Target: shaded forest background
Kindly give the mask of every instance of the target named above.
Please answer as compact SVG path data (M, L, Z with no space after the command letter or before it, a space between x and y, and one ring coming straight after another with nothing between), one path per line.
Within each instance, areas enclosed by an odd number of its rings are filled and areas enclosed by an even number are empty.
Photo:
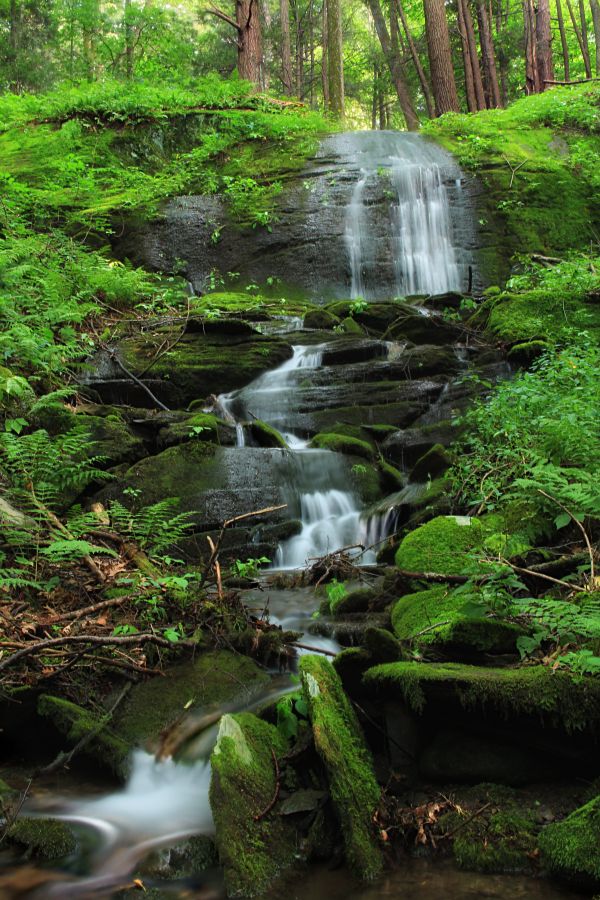
M0 0L0 90L18 93L46 90L64 82L103 81L109 78L184 84L213 71L228 77L235 71L262 89L299 99L317 109L325 109L359 127L417 129L423 120L450 111L473 111L505 105L525 94L540 92L553 83L591 79L600 73L600 6L597 0L420 0L274 0L224 0L221 6L189 0L173 5L144 0Z

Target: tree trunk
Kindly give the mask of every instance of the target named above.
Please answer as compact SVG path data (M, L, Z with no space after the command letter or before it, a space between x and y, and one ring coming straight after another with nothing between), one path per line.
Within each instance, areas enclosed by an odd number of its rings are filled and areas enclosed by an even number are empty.
M469 3L469 0L461 0L462 5L472 69L476 100L478 110L486 109L486 102L482 76L478 53L478 49L474 26Z
M463 4L462 0L457 0L457 21L462 51L464 72L465 88L468 111L473 112L478 111L477 99L475 93L474 78L465 20Z
M238 71L240 78L251 82L260 87L262 71L262 41L259 8L259 0L236 0L236 19L238 31Z
M501 101L497 73L494 48L488 12L486 5L485 0L478 0L477 12L483 65L490 107L497 108L501 106Z
M435 110L430 85L420 60L417 48L410 30L403 6L402 0L395 0L395 6L401 22L407 40L411 55L419 80L426 104L429 118L433 118L435 114Z
M556 0L557 17L560 35L563 61L564 80L569 82L570 78L569 52L565 27L561 0ZM597 42L597 53L599 48Z
M374 22L383 53L389 68L403 114L406 122L406 126L409 131L415 131L419 129L420 123L415 111L405 79L398 51L398 47L394 48L388 31L379 0L367 0Z
M327 4L326 0L322 0L322 51L321 72L324 110L329 109L329 91L328 68L328 32L327 9Z
M586 72L586 77L590 78L592 77L592 73L589 49L587 23L586 10L584 0L579 0L579 12L581 28L582 44L582 50L584 58L584 64Z
M571 22L573 26L582 55L586 74L586 78L591 78L591 69L589 56L589 52L586 52L586 43L584 43L583 35L579 26L571 0L566 0Z
M125 0L124 9L125 54L125 65L126 77L129 81L133 77L134 67L134 52L133 29L133 25L131 21L131 0Z
M539 78L539 71L537 63L537 54L536 33L535 12L533 0L523 0L524 29L525 35L525 77L526 83L525 88L527 94L539 93L540 89Z
M329 96L329 110L343 120L345 108L343 54L343 36L341 6L341 0L326 0L327 6L328 48L328 74Z
M554 80L554 69L552 51L552 39L550 5L549 0L538 0L536 23L537 62L540 87L541 92L545 90L547 86L547 82Z
M377 65L375 62L373 70L373 85L372 98L371 121L371 127L373 131L377 129L378 92L379 86L379 70Z
M290 97L293 89L292 72L291 47L289 5L289 0L280 0L280 9L282 40L282 76L283 92Z
M437 116L449 111L459 111L459 104L454 75L448 25L444 0L424 0L426 35L435 104Z
M595 41L595 72L596 76L600 76L600 3L596 0L590 0ZM565 76L565 80L568 80L568 76Z

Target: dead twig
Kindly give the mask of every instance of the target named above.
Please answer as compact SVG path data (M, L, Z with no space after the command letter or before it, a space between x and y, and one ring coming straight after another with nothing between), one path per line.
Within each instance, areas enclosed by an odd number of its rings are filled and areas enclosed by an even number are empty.
M445 839L452 837L456 833L480 815L492 805L490 801L483 805L483 806L470 816L463 821L451 831L438 836Z
M271 748L271 753L274 765L275 775L276 781L274 795L263 811L253 817L253 822L258 822L265 818L271 811L273 809L279 798L281 784L281 780L279 764L274 750Z

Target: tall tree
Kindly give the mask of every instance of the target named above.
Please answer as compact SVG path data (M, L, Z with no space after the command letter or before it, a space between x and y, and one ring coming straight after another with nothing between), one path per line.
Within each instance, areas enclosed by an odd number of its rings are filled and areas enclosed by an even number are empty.
M452 60L449 32L444 0L424 0L425 20L427 44L435 105L437 116L449 111L459 111L459 105Z
M435 109L430 85L423 67L403 6L402 0L391 0L401 21L415 69L417 73L426 104L429 117L433 118L435 114Z
M537 61L536 16L533 0L523 0L524 35L525 37L525 79L526 83L525 88L527 94L540 93L539 71Z
M586 30L585 38L579 25L577 19L573 6L572 0L566 0L571 21L583 59L586 76L586 78L591 78L591 67L589 54L589 50L587 42L587 32Z
M329 108L332 113L340 118L344 118L345 108L345 99L343 53L343 34L341 4L341 0L326 0L327 8L328 80L329 102Z
M556 0L557 19L559 28L563 60L564 80L569 81L570 77L569 52L561 0ZM597 42L597 51L600 51L600 47Z
M501 102L496 65L494 46L486 0L478 0L477 7L477 13L483 66L487 90L488 106L492 108L501 107Z
M465 75L465 86L468 108L471 112L486 109L486 103L473 22L468 0L457 0L457 20L463 58L463 63Z
M262 83L262 40L259 4L259 0L236 0L236 14L235 19L217 7L211 7L208 11L234 28L237 33L238 63L238 72L240 77L251 82L260 87Z
M396 46L393 46L387 27L379 0L367 0L368 6L371 12L383 53L388 66L408 130L415 131L419 129L420 123L415 111L403 71L399 51L397 31L394 35Z
M292 94L293 88L291 51L290 20L289 0L280 0L280 11L282 42L281 53L282 75L282 81L284 93L288 96Z
M540 90L544 91L550 82L554 80L554 70L552 50L552 38L550 5L549 0L538 0L536 22L537 64Z
M327 4L326 0L322 0L322 53L321 72L323 99L323 104L325 109L329 109L330 102L329 97L328 53L328 29Z
M600 3L596 0L590 0L595 44L595 72L596 76L600 75Z

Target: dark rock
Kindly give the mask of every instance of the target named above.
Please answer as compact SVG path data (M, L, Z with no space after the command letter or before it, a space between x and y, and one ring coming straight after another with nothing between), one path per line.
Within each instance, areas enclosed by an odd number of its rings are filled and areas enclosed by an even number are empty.
M451 466L451 460L449 455L445 449L441 444L436 444L421 457L414 465L410 473L410 481L423 483L436 478L443 474Z
M420 427L408 428L389 436L383 443L383 453L387 459L405 469L415 465L419 459L436 445L449 446L455 436L455 427L448 421Z

